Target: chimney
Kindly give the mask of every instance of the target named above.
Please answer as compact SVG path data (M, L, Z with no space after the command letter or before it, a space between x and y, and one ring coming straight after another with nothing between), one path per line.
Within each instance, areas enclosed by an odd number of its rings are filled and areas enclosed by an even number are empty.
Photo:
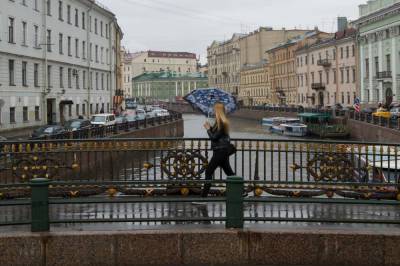
M348 26L348 22L346 17L338 17L337 20L338 31L342 31L346 30Z

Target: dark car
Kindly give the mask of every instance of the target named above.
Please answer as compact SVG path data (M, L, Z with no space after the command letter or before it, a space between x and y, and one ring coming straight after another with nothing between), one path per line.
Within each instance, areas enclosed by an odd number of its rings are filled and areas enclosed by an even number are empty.
M74 119L67 121L65 124L65 129L68 131L74 131L86 129L90 129L92 126L90 121L86 119Z
M362 110L361 112L365 114L371 114L376 112L377 108L369 107L363 109Z
M36 139L45 138L45 137L63 133L65 132L65 128L59 125L46 125L48 126L43 126L39 128L34 130L31 136L31 139Z

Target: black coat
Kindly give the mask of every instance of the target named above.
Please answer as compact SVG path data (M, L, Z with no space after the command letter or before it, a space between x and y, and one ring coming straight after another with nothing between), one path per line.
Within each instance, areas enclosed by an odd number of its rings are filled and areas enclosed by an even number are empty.
M218 130L217 124L216 124L208 130L207 131L209 137L211 141L211 148L212 150L216 150L225 149L229 147L230 142L230 138L229 134L225 133L225 131L223 127L222 127Z

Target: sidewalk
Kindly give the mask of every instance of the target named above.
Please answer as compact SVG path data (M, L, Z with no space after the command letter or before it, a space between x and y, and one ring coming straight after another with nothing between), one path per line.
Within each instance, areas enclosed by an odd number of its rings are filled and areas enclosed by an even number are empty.
M34 129L38 128L37 126L35 127L30 127L22 128L7 130L0 130L0 136L7 138L7 140L13 140L24 139L28 139Z

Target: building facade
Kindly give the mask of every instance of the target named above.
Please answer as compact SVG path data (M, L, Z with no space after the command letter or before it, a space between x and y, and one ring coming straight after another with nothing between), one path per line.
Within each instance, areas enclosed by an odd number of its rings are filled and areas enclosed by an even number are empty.
M286 105L297 105L297 85L296 51L302 47L310 45L323 38L328 38L330 34L314 30L279 45L267 51L268 59L270 68L269 72L271 87L271 98L273 104Z
M249 106L265 104L271 103L270 94L270 85L268 71L268 65L266 60L261 63L256 65L249 65L242 67L240 75L241 79L240 87L239 100L242 105Z
M130 96L132 85L132 79L146 73L168 72L183 73L197 73L198 63L195 53L156 51L144 51L146 52L129 53L125 53L124 58L123 74L124 82L123 88L124 87L125 95Z
M400 0L373 0L364 5L359 5L360 18L352 23L357 27L359 34L358 38L360 75L360 91L362 104L367 105L376 105L379 103L390 105L393 101L400 102L400 4Z
M352 106L356 97L359 97L357 90L357 64L356 33L355 29L347 29L336 33L333 38L324 39L309 46L304 46L296 51L296 62L298 90L297 95L297 104L306 107L315 107L332 106L338 103L344 106Z
M240 45L239 41L241 37L246 36L242 34L234 34L230 40L223 42L214 41L207 49L208 69L208 82L210 87L215 87L220 88L235 95L238 95L240 82Z
M138 98L142 102L164 101L173 102L183 97L190 92L198 88L208 88L208 80L207 76L199 72L193 73L158 72L153 73L145 73L132 79L132 91L131 93L132 97Z
M0 129L10 129L42 125L49 123L58 123L80 115L87 116L101 109L111 110L113 97L116 87L116 58L119 51L116 40L117 36L121 37L122 33L118 34L119 29L114 14L104 7L92 0L66 0L54 1L48 0L24 1L1 1L0 7Z

